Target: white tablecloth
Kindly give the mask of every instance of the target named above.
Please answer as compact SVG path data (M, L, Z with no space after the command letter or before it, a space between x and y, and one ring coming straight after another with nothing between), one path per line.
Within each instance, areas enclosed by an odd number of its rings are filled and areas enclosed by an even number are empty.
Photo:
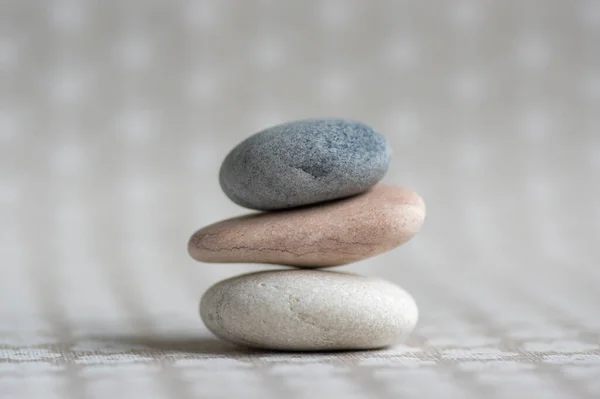
M488 398L591 398L600 396L600 270L598 266L600 226L600 3L596 1L442 1L420 2L372 1L29 1L11 0L0 3L0 398L325 398ZM317 354L291 354L247 351L218 341L203 328L196 309L202 292L222 278L263 267L259 265L207 265L194 262L186 253L187 238L197 227L245 212L222 195L216 177L221 160L236 143L259 129L286 120L334 115L362 120L386 134L396 153L387 183L404 185L422 194L429 208L423 232L399 250L342 269L389 279L414 294L422 317L409 343L384 351Z

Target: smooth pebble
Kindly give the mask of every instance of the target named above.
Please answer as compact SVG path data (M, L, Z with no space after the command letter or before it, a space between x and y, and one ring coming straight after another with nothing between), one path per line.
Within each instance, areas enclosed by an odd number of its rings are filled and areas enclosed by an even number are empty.
M253 214L223 221L209 226L195 233L189 241L188 249L191 256L198 261L216 263L266 263L302 267L325 267L343 265L372 257L397 247L415 236L419 231L424 221L426 211L424 202L416 192L400 187L379 185L363 194L345 199L309 207L279 212Z
M223 163L220 172L220 183L223 190L230 199L243 207L259 210L280 210L342 198L364 192L381 180L389 168L392 152L385 138L370 127L361 123L339 119L315 119L291 122L268 128L248 138L232 150Z
M401 288L385 280L346 273L312 270L282 270L252 273L225 280L211 287L202 298L200 306L201 317L208 328L217 336L232 343L254 348L293 351L353 350L382 348L404 341L413 329L418 319L418 310L412 297Z

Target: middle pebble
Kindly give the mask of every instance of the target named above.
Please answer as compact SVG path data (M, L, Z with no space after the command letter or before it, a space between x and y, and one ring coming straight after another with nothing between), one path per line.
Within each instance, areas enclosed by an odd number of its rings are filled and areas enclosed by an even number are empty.
M419 232L425 217L425 204L418 194L410 190L398 187L379 185L365 193L351 198L304 208L270 213L257 213L220 222L200 230L191 237L188 248L191 256L200 262L231 263L265 263L304 267L327 267L347 264L372 257L392 249L406 242Z

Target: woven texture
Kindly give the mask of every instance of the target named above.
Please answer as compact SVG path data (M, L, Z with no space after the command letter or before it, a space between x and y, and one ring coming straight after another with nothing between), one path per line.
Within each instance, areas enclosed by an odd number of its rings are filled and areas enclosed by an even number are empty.
M0 399L71 398L439 398L591 398L600 396L600 247L600 2L596 1L199 1L57 1L3 0L0 7ZM344 117L364 121L386 135L396 153L386 183L403 185L420 193L428 205L428 218L420 235L398 250L342 269L386 278L412 292L422 317L408 345L383 351L321 354L252 353L217 340L202 326L197 309L200 295L218 280L264 267L245 265L201 265L186 254L187 238L199 227L246 212L226 199L218 184L218 169L227 152L247 136L269 125L306 117Z

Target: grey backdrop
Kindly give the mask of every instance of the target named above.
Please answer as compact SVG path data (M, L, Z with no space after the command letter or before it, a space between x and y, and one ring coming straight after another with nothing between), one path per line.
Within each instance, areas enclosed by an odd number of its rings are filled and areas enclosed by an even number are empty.
M0 394L1 398L216 397L479 397L590 397L600 394L599 234L600 230L600 1L69 1L4 0L0 2ZM386 182L403 185L421 193L429 208L423 233L400 249L343 269L383 277L400 284L416 297L422 320L408 345L380 352L300 356L244 352L213 340L196 315L201 292L220 279L264 267L244 265L204 265L193 262L186 253L187 238L198 227L245 212L221 193L217 175L221 161L234 145L259 129L293 119L330 116L358 119L386 134L396 153Z

